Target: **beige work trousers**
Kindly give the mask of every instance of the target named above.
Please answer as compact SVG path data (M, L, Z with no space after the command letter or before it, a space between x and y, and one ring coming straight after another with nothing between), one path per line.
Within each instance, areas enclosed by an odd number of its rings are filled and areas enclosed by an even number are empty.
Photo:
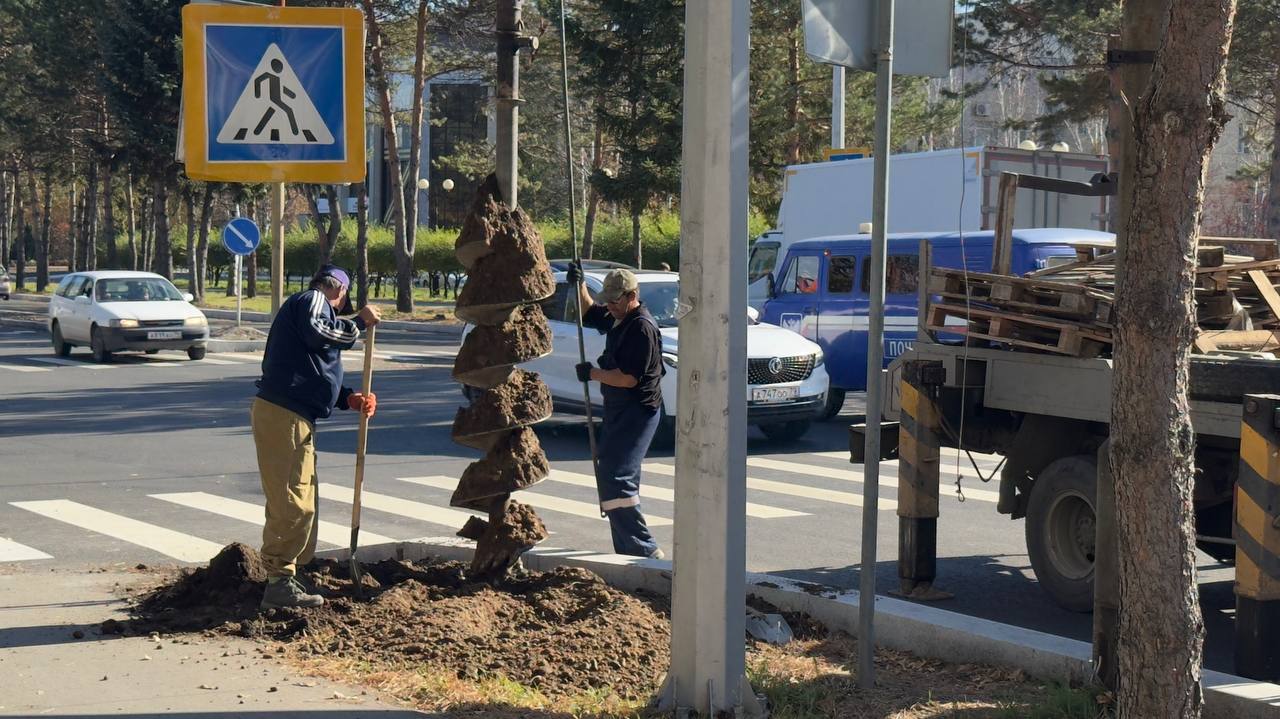
M266 500L265 520L261 555L270 576L295 576L298 565L304 565L313 558L317 543L319 502L314 443L314 426L292 411L255 397L251 411L251 423L256 449L262 487Z

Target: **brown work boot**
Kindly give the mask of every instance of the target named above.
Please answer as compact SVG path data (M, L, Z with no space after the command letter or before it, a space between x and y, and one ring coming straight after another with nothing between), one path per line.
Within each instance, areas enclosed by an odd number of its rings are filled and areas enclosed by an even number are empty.
M260 606L263 610L275 608L294 607L311 608L321 606L325 600L320 595L307 593L304 587L293 577L273 577L267 583Z

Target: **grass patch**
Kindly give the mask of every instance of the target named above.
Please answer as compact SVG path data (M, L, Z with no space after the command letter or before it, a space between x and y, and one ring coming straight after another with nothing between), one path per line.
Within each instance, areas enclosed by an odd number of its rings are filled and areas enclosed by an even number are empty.
M448 323L456 322L453 298L431 297L427 288L414 288L415 311L411 313L402 313L395 309L394 288L389 294L379 298L371 298L370 303L378 308L383 319L401 321L443 322ZM237 298L233 296L226 296L226 284L211 284L207 287L204 300L200 306L209 308L235 310ZM270 283L259 283L257 296L252 298L247 297L243 298L242 310L248 312L271 312ZM286 297L298 291L295 284L286 293Z

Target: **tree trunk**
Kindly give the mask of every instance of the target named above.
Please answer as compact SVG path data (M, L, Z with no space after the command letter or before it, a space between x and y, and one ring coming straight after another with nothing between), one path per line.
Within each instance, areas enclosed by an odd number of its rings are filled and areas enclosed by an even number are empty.
M632 235L633 252L634 266L638 269L642 268L641 216L643 207L639 201L633 201L630 205L631 213Z
M136 271L139 267L139 258L138 245L136 239L136 212L132 173L128 172L126 176L125 198L126 204L127 242L130 269Z
M593 258L595 222L601 200L601 197L594 184L588 182L586 201L586 208L581 252L581 256L588 259ZM597 120L592 145L592 172L593 176L603 168L603 131L601 125Z
M206 291L208 275L208 250L212 211L213 187L212 183L205 183L202 195L199 224L200 223L195 262L195 274L198 291L195 293L198 301L203 302Z
M24 218L22 193L19 184L21 179L19 171L14 173L14 213L16 220L14 259L15 263L16 287L17 291L25 291L26 261L26 248L30 237L29 226L25 222Z
M50 231L51 223L51 212L53 187L49 171L46 171L43 183L44 188L43 207L41 215L40 234L36 247L36 292L43 292L47 287L49 280Z
M84 252L84 267L88 270L96 270L98 265L97 258L98 212L98 162L94 161L89 164L89 169L83 217L83 223L85 230L83 238Z
M329 207L326 240L324 245L325 253L323 257L323 264L331 263L333 254L336 250L336 245L341 235L343 212L340 201L337 185L326 185L326 196Z
M404 184L397 144L396 119L393 107L388 69L383 57L383 38L376 15L372 0L362 0L368 31L370 74L382 117L385 142L387 149L387 167L392 180L393 190L390 194L395 256L397 268L397 311L412 312L414 306L412 290L413 256L413 243L411 228L407 228ZM414 92L415 96L420 95L422 89L419 85Z
M801 160L801 137L803 132L800 127L801 109L802 65L801 60L801 34L792 30L788 50L788 70L791 81L788 87L787 109L788 129L785 152L785 165L799 164Z
M199 297L199 290L195 265L196 247L196 222L194 200L191 188L187 187L183 190L181 199L185 209L186 229L186 243L187 265L189 278L188 282L189 292L194 296Z
M428 0L419 0L416 21L416 36L414 62L414 81L411 113L409 117L410 127L410 150L408 160L408 182L405 188L406 200L406 226L408 234L409 256L413 255L418 221L419 191L417 183L421 169L421 134L424 92L427 33Z
M170 280L173 275L173 268L168 210L168 198L169 186L167 180L161 179L156 182L156 196L155 200L156 224L154 243L156 273Z
M10 250L12 223L12 200L9 193L10 172L0 170L0 273L6 272L11 257Z
M77 192L75 176L76 162L71 162L72 180L68 196L68 210L69 214L67 238L69 245L67 260L67 268L69 272L75 272L86 268L80 267L79 248L79 237L82 231L81 219L82 215L81 197Z
M356 187L357 196L356 217L357 226L356 247L356 285L357 289L356 306L361 309L368 304L368 286L369 282L368 259L368 188L367 183L359 183Z
M1273 94L1275 109L1273 119L1273 137L1272 156L1269 180L1268 200L1266 207L1266 228L1267 236L1280 242L1280 43L1276 43L1276 75L1273 81Z
M108 269L119 269L119 258L116 237L114 198L114 174L112 164L110 160L104 162L103 171L103 232L105 245L105 261Z
M1111 448L1119 552L1120 618L1118 715L1125 717L1199 718L1203 699L1200 684L1204 627L1196 583L1193 503L1195 434L1190 422L1188 394L1189 354L1195 334L1194 263L1209 155L1227 117L1223 100L1224 70L1236 0L1172 0L1168 10L1148 92L1134 104L1135 180L1126 189L1126 256L1117 285Z
M140 252L137 269L141 271L151 271L151 239L154 228L153 199L149 196L144 194L141 204Z

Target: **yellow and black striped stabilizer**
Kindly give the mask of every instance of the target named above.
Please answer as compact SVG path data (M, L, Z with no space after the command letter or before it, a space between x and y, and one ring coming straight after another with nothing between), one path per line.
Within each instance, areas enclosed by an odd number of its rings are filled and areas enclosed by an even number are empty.
M1236 592L1237 602L1235 656L1237 673L1250 678L1266 680L1280 679L1280 428L1280 395L1245 395L1241 431L1239 475L1235 490Z
M931 585L936 576L937 519L939 515L940 452L940 418L933 398L937 387L945 379L945 371L939 362L909 361L904 363L901 374L899 440L898 446L899 478L897 513L899 517L899 575L902 594L910 595Z

